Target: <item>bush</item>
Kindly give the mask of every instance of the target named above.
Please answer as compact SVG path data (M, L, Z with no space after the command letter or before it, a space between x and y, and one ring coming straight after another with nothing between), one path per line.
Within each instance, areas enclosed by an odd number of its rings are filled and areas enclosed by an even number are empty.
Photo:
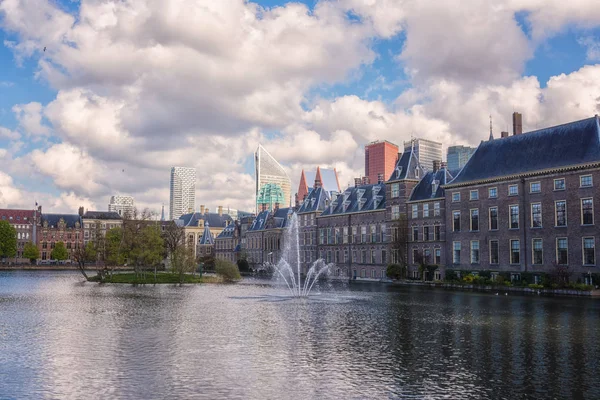
M250 270L249 264L247 260L245 259L241 259L237 261L237 265L240 272L249 272Z
M447 269L445 275L445 280L450 282L457 281L459 280L456 271L451 269Z
M241 276L237 265L229 261L225 260L217 259L215 263L215 271L218 275L222 277L224 281L229 282L240 280Z
M532 289L543 289L544 287L543 285L539 284L529 284L528 287Z
M462 280L463 282L468 283L474 283L476 277L474 275L470 274L469 274L465 276L464 276Z
M399 264L389 264L386 271L386 275L390 278L393 279L400 279L403 277L404 273L404 268Z

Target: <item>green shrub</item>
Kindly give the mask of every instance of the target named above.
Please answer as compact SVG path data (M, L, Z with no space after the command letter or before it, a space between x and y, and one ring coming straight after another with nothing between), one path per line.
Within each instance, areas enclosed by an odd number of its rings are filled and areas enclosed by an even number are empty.
M451 269L447 269L445 275L445 280L453 282L453 281L457 281L459 280L457 274L455 270Z
M475 279L475 276L471 274L467 274L469 275L464 276L462 280L463 282L468 283L473 283Z
M394 279L399 279L403 278L405 270L405 269L402 265L398 264L389 264L386 270L386 274L389 278Z
M543 289L544 287L544 285L538 284L529 284L528 287L532 289Z
M217 259L215 263L215 271L218 275L222 277L224 281L229 282L240 280L241 276L237 265L229 261L225 260Z

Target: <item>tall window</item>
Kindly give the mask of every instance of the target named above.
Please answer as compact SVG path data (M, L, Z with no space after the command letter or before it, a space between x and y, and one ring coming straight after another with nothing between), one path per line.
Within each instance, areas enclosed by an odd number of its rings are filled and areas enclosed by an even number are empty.
M543 243L542 239L533 239L532 242L532 256L533 264L539 265L543 264Z
M381 250L381 263L385 265L387 262L387 254L386 250Z
M581 203L582 223L584 225L593 225L594 223L593 212L593 199L591 198L587 198L585 199L581 199Z
M392 216L391 214L392 220L394 220L399 219L400 215L400 207L397 205L393 206L392 207Z
M460 232L461 229L460 224L460 211L453 211L453 231L458 232Z
M498 228L498 207L491 207L489 210L489 229L492 230L497 230Z
M490 240L490 264L498 264L499 256L499 249L498 240Z
M391 185L391 196L392 198L396 198L399 197L399 184L397 183L395 183Z
M418 264L419 254L418 249L413 249L413 264Z
M367 260L366 261L367 255L367 254L366 250L362 250L361 255L361 260L362 264L366 264Z
M566 204L566 200L562 200L560 201L556 201L555 204L555 225L560 227L563 226L567 226L567 217Z
M348 227L343 227L342 229L343 243L346 244L348 243Z
M567 238L557 238L556 241L556 249L557 263L561 265L565 265L568 264L568 243Z
M470 200L478 200L479 198L478 194L478 190L471 190L470 193Z
M430 230L429 226L424 226L423 229L423 239L424 241L428 241L430 240L429 235L429 230Z
M419 234L419 230L418 227L413 227L413 241L416 242L418 241Z
M520 262L520 244L519 240L510 240L510 244L511 250L510 260L511 264L519 264Z
M530 185L530 193L540 193L541 191L541 183L539 182L531 182Z
M497 198L497 188L495 187L488 189L488 197L491 198Z
M583 237L583 265L595 265L595 237Z
M510 215L510 221L509 225L510 229L518 229L519 227L519 206L517 205L512 205L509 207Z
M453 242L453 264L460 264L461 242Z
M582 175L584 176L580 176L580 187L589 187L593 186L592 175Z
M472 264L476 264L479 263L480 259L479 254L479 241L471 241L471 262Z
M437 248L435 250L435 259L434 261L436 265L441 265L441 249Z
M412 218L414 219L418 218L418 204L413 204L412 207Z
M370 262L371 264L375 264L376 263L376 259L375 250L372 249L370 253L371 253L370 256Z
M559 179L555 179L554 182L554 190L556 191L561 190L565 190L565 179L563 178Z
M425 249L424 252L424 263L426 264L430 264L431 262L431 250L429 249Z
M325 230L324 228L320 228L319 231L319 244L321 245L325 244Z
M435 225L434 228L434 240L439 241L441 240L441 226L439 225Z
M361 226L361 243L366 243L367 241L367 227L365 226Z
M376 225L371 225L370 229L371 237L371 243L376 243L377 241L377 229Z
M510 196L514 196L518 195L518 185L509 185L508 190L508 195Z
M434 216L440 216L440 204L439 202L435 202L434 205Z
M337 228L334 229L335 235L335 244L341 244L342 240L341 239L341 233L340 228L335 227Z
M380 225L381 235L381 242L386 242L387 240L387 228L386 224L382 224Z
M423 204L423 217L429 217L429 204Z
M532 203L531 206L531 226L534 228L538 228L542 227L542 207L541 203Z
M473 209L471 210L470 211L470 230L473 231L479 231L479 214L478 209Z

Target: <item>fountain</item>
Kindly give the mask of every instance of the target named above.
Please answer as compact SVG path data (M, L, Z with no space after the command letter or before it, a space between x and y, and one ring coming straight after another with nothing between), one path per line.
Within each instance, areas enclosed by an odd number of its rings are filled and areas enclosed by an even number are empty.
M284 232L284 245L282 257L277 264L271 264L267 266L272 268L284 281L293 297L308 297L311 290L319 278L330 273L333 263L327 264L323 259L319 259L313 262L306 275L303 283L301 277L300 252L299 239L298 218L296 213L293 213Z

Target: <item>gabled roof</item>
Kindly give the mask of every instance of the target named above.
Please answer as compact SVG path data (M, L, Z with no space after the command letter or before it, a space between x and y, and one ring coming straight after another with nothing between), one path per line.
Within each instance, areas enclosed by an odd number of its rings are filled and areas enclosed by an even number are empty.
M83 216L82 218L85 219L89 219L110 220L121 220L122 218L117 212L101 211L86 211Z
M260 212L254 220L248 229L250 232L254 231L258 231L268 229L286 228L290 215L293 213L293 208L288 207L286 208L280 208L272 212L268 210ZM269 226L270 223L273 226Z
M236 224L230 224L221 231L215 239L219 239L230 238L234 236L235 230L237 226Z
M581 164L600 162L600 131L599 120L597 116L591 118L499 139L482 142L464 167L449 185L459 184L467 182L483 180Z
M204 231L202 236L199 241L200 246L201 245L213 245L214 243L214 239L212 234L210 231L210 227L208 223L205 223L204 227Z
M408 148L402 155L397 162L394 170L392 174L388 180L388 182L407 179L418 180L424 175L424 170L421 166L414 152L413 148Z
M82 226L82 222L81 217L77 214L42 214L41 218L43 226L46 221L49 228L57 228L59 222L62 217L65 223L67 228L75 228L78 221L80 227Z
M451 181L452 177L451 173L444 168L443 168L434 173L429 171L414 188L408 201L414 201L425 200L435 198L440 198L444 197L444 190L441 185L445 185L446 183Z
M328 191L321 187L311 190L306 199L302 202L300 207L297 214L312 212L323 211L328 204L331 200L331 196Z
M350 213L371 211L376 210L385 210L385 184L371 184L348 188L333 201L324 211L321 216L337 215Z
M206 213L202 214L198 212L194 212L196 213L191 213L180 216L176 223L180 226L188 227L191 226L197 226L200 219L204 220L205 224L208 223L211 227L216 228L223 228L225 227L234 220L227 214L220 215L217 213Z

